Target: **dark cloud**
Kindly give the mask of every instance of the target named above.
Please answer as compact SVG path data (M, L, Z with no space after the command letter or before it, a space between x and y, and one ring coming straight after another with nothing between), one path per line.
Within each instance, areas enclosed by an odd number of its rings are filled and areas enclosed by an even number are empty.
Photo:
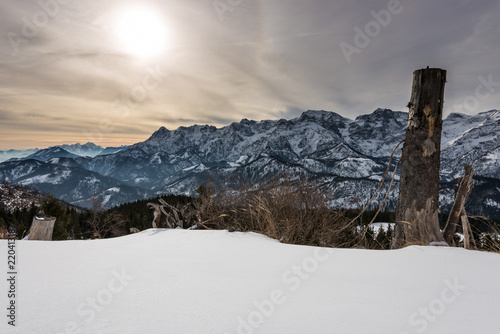
M63 121L68 119L65 117L54 117L46 114L34 113L24 113L21 117L23 118L39 120L54 121Z
M15 115L11 112L3 110L0 110L0 120L3 122L15 119Z

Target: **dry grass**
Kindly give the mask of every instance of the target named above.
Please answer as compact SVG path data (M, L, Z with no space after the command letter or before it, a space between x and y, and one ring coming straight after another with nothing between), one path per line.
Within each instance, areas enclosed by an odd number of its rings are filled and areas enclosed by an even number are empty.
M0 227L0 239L8 239L9 235L8 234L8 229L5 227Z
M479 216L468 216L476 222L472 226L471 225L476 244L478 250L500 253L500 229L498 225L493 221L485 217ZM481 229L478 228L478 224L482 225ZM463 244L459 244L459 246L463 246Z
M231 231L250 231L264 234L285 243L307 245L337 247L349 247L354 245L354 230L349 221L342 213L329 208L328 202L331 197L329 193L321 189L319 185L306 179L292 180L283 174L273 179L261 182L250 186L233 179L220 184L210 183L201 194L197 209L205 228L224 229Z

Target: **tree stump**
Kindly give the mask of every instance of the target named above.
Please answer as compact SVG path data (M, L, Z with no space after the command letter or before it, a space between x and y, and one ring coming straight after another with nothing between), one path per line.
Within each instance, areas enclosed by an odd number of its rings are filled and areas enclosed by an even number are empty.
M392 245L392 248L400 248L406 243L413 243L428 244L432 242L443 242L444 240L440 231L437 216L439 208L439 187L440 149L442 126L442 115L444 91L446 79L446 71L438 68L415 70L413 77L412 93L409 105L409 114L405 142L402 150L401 165L401 171L398 206L396 212L396 223Z
M57 218L46 215L42 210L33 218L32 224L30 228L29 236L28 240L42 240L51 241L52 239L53 230L56 219Z

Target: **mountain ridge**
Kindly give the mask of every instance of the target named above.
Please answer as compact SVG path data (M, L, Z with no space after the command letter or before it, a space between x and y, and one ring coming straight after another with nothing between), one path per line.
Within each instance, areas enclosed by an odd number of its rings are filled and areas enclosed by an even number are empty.
M366 202L378 185L385 171L392 150L405 136L408 113L380 108L369 114L361 115L352 120L334 112L319 110L307 110L297 118L255 121L246 119L219 128L209 125L196 125L170 130L162 126L147 139L114 153L92 157L69 157L44 161L54 169L60 164L65 164L65 168L77 168L98 174L104 178L101 183L104 187L87 190L88 194L108 196L107 189L130 187L127 195L118 200L118 194L111 194L108 200L110 206L117 205L123 200L130 200L169 193L193 194L195 189L209 178L222 179L230 175L253 181L269 177L279 172L289 171L294 175L306 174L334 193L332 205L338 207L353 207L355 202ZM500 180L500 110L491 110L474 115L450 114L443 122L441 182L442 209L446 210L453 198L452 182L463 173L463 164L475 162L476 176ZM477 198L484 198L485 203L493 203L490 208L477 210L483 212L497 212L496 203L500 203L500 190L493 187L485 198L480 194L472 194ZM397 190L389 195L387 207L392 210L397 202ZM68 201L78 201L79 205L86 200L75 195ZM0 181L7 174L0 163ZM381 198L376 198L375 203L379 203ZM399 149L394 156L401 155ZM41 186L35 181L33 186Z

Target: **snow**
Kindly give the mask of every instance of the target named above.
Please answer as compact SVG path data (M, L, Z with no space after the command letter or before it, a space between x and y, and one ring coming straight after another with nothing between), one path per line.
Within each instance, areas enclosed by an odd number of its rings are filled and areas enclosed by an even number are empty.
M184 172L189 171L198 172L202 172L208 169L207 168L203 163L199 163L201 164L194 165L183 169Z
M496 165L500 159L500 147L489 152L482 158L483 164L494 164Z
M160 158L159 153L155 153L149 162L151 164L160 164L162 163L161 156Z
M67 179L71 174L71 170L64 170L58 174L54 173L46 174L42 175L38 175L33 177L27 178L19 182L19 184L26 185L40 183L61 184L63 180Z
M13 168L11 174L14 179L16 179L29 174L33 172L34 170L40 166L40 161L39 163L38 161L31 164L20 165Z
M492 111L480 113L474 116L461 114L451 114L443 121L442 146L442 150L445 150L457 144L461 141L470 149L481 145L482 142L496 140L497 134L495 133L481 132L482 128L486 130L488 125L494 125L498 120L498 111L492 110ZM468 149L463 148L464 152L468 151ZM477 135L473 135L476 131Z
M476 252L457 248L415 246L393 251L380 251L318 248L283 244L254 233L230 233L226 231L196 231L152 229L133 235L107 240L53 242L31 241L16 241L18 260L17 311L16 328L9 326L5 317L0 323L0 333L272 333L346 333L396 334L431 333L498 333L500 326L498 314L500 258L498 254ZM7 257L7 240L0 240L2 256ZM0 291L8 291L7 280L1 279ZM7 261L2 261L2 271L7 273Z
M186 171L190 171L195 169L198 165L194 165L183 169L184 173Z
M493 207L500 208L500 203L490 198L486 198L484 204L487 206Z
M146 182L150 180L146 177L139 177L134 179L134 183L137 184L142 182Z
M378 234L380 230L384 230L382 231L386 232L389 230L389 226L393 231L394 229L394 223L384 222L375 222L370 225L376 236L376 234Z
M375 161L369 159L363 158L346 158L336 164L333 170L335 174L340 176L347 177L369 177L375 168L380 167Z
M455 113L456 114L451 114L444 120L442 138L442 142L441 140L443 150L451 146L460 139L466 136L469 132L482 126L485 122L485 118L479 115L473 116L463 114Z
M235 167L235 168L239 167L245 163L249 158L247 155L242 155L234 162L228 162L229 166L231 167Z
M103 197L102 201L102 205L104 206L108 204L108 203L111 198L111 194L105 194Z
M94 176L87 176L89 177L85 177L84 180L81 180L85 183L91 185L95 185L96 183L100 183L101 181Z
M248 156L247 155L244 155L240 156L238 160L234 163L238 164L241 164L245 162L248 158Z

